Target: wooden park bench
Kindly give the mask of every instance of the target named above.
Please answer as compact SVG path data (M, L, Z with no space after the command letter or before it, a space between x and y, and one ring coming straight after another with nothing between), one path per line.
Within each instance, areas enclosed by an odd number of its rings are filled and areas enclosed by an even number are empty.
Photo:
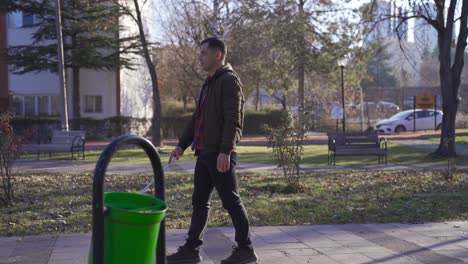
M50 142L45 144L30 144L23 147L24 153L33 153L38 154L38 159L41 155L39 154L48 153L51 159L52 153L63 153L70 152L72 160L76 155L78 159L81 156L85 160L85 155L86 131L68 131L54 130L50 139Z
M388 163L387 154L387 141L384 137L379 139L377 132L338 132L328 133L328 164L336 165L336 156L378 156L378 160L379 164Z

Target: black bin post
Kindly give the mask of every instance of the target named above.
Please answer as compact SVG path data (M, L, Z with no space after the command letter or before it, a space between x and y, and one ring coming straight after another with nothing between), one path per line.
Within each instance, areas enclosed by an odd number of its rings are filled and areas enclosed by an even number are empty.
M112 141L104 150L101 154L95 168L93 183L92 214L92 236L93 264L104 264L104 219L106 211L104 204L104 179L107 168L115 152L123 146L130 145L137 145L143 149L150 159L153 171L155 183L155 191L154 196L159 199L165 201L164 173L159 154L153 144L148 140L140 136L134 135L123 135ZM163 220L160 225L158 241L158 246L156 256L156 264L166 264L165 231L165 220Z

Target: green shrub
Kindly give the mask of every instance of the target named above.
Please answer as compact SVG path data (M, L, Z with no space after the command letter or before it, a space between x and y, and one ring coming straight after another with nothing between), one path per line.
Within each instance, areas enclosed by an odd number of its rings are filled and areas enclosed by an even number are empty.
M244 125L243 134L245 135L262 134L266 133L266 127L270 127L273 128L278 127L282 124L283 110L281 109L275 109L273 110L255 112L257 111L249 111L251 110L245 112L244 121Z
M283 110L279 109L276 109L268 111L260 111L258 112L249 110L245 112L244 119L244 123L243 134L246 135L265 134L265 127L277 127L281 125L281 121ZM183 114L177 114L163 117L161 126L162 128L162 136L166 138L170 138L177 137L181 133L185 126L190 120L192 113L185 113Z

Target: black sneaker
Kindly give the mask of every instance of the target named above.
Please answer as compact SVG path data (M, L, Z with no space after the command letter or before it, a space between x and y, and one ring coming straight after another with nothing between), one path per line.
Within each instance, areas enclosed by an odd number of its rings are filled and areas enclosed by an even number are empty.
M186 245L179 247L176 253L167 256L166 259L168 264L188 264L197 263L201 262L202 259L198 249L194 249Z
M255 263L259 259L258 258L252 246L240 247L233 246L233 250L231 255L227 258L221 261L221 264L242 264Z

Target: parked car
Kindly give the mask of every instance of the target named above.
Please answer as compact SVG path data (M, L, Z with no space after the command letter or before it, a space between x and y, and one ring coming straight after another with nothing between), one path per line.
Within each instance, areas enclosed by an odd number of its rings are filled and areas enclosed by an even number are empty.
M363 105L363 110L366 111L370 110L371 109L377 109L377 103L375 102L364 102ZM357 106L358 110L359 108L360 110L361 106L359 103Z
M417 109L416 111L412 110L408 110L400 112L388 119L382 120L376 123L375 130L382 133L398 133L408 131L413 131L415 122L416 124L416 130L434 130L435 128L440 129L443 114L442 111L427 110ZM416 114L416 121L414 121L414 114Z
M377 108L382 109L387 109L399 111L400 109L400 107L394 103L392 102L383 101L379 101L377 104Z

